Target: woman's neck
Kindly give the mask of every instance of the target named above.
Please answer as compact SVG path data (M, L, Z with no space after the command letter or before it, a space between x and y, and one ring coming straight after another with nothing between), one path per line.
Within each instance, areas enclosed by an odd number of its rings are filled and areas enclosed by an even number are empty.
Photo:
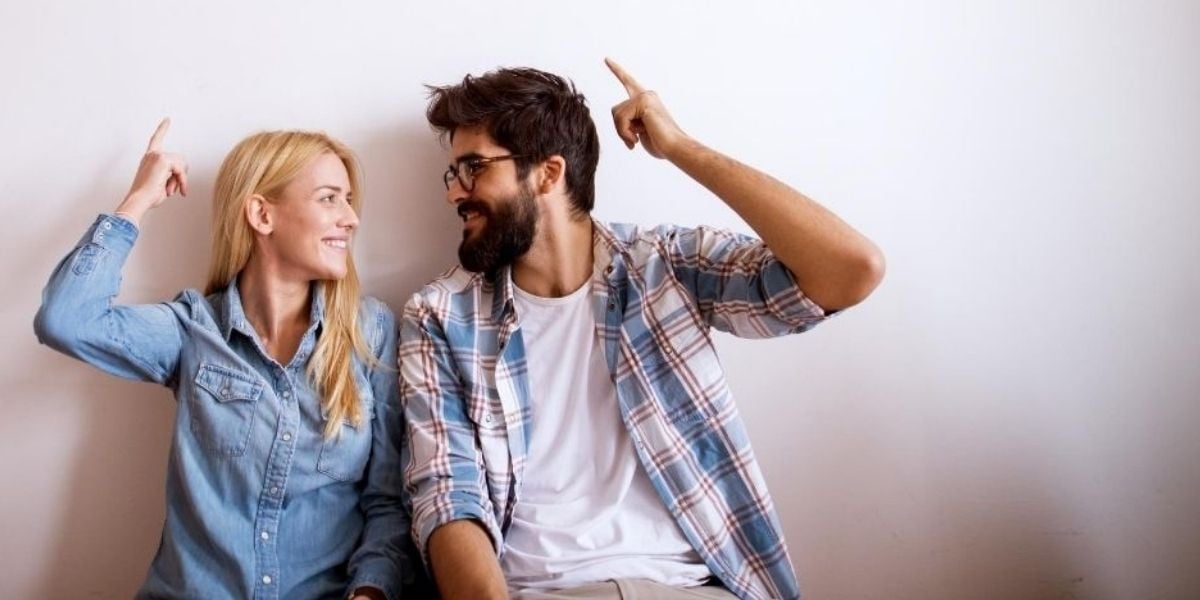
M237 283L244 313L267 353L282 366L288 364L298 349L302 337L310 325L311 299L311 281L287 281L253 255L240 273Z

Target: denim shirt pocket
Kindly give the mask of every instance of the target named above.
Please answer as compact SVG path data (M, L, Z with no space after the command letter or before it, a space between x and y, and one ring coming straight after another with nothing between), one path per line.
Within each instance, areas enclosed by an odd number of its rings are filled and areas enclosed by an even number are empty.
M263 382L255 375L207 363L202 363L195 379L195 386L191 406L191 428L202 446L221 456L237 457L243 455L247 447L256 406L262 394Z
M340 429L334 437L323 438L321 451L317 463L317 470L334 480L347 482L358 481L362 476L371 452L375 410L373 402L365 401L360 404L362 411L362 422L357 426L353 425L349 419L343 419Z

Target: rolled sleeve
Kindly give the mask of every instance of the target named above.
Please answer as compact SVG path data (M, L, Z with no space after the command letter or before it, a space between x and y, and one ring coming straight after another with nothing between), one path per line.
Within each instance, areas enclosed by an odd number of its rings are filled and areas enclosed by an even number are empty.
M130 379L166 383L174 373L182 345L181 325L176 312L169 303L137 305L116 305L114 301L120 290L122 269L138 236L138 229L132 222L120 217L105 214L99 216L68 255L58 264L43 291L42 304L34 320L34 329L39 341L63 353L93 365L113 375Z
M492 502L486 494L485 469L473 425L468 417L462 386L451 357L451 349L431 308L417 295L406 307L402 321L399 357L401 399L407 424L407 462L405 473L413 504L413 527L415 543L428 566L428 541L434 530L447 523L463 519L477 520L490 535L494 550L499 553L501 533Z
M831 316L803 293L792 274L761 240L741 234L707 227L688 228L673 226L661 226L655 229L655 235L661 241L675 277L692 295L705 320L714 328L742 337L763 338L802 332L812 328Z

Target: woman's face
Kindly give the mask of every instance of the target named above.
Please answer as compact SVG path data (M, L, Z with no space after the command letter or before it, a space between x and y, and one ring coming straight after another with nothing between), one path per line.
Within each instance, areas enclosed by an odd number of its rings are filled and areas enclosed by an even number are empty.
M314 159L284 189L278 198L271 203L275 229L265 242L272 245L271 253L278 258L281 274L289 278L313 280L317 279L334 280L343 278L347 273L353 235L358 225L358 217L351 205L351 193L349 177L343 162L334 153L324 153Z

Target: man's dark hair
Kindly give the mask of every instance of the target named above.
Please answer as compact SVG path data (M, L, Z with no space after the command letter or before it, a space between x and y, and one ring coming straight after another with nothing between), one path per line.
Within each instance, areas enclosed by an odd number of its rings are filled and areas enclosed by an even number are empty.
M443 140L452 140L456 128L482 126L496 142L521 158L515 160L519 177L527 176L531 167L553 155L560 155L566 160L565 187L572 201L572 211L588 215L594 206L594 177L599 155L598 136L584 97L568 79L532 68L501 68L477 77L466 75L460 84L439 87L427 86L430 91L427 119Z

